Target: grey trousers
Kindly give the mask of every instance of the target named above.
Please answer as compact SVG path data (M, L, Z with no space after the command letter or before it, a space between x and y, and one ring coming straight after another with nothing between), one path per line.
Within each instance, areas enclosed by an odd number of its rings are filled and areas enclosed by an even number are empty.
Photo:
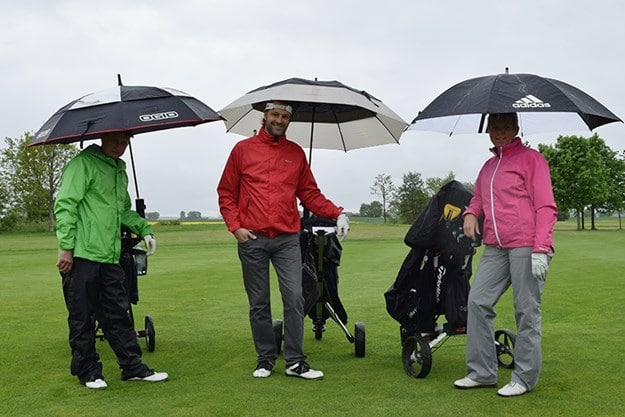
M283 305L284 341L284 356L287 367L306 359L303 350L304 303L302 287L302 265L299 238L299 234L288 234L280 235L272 239L266 236L257 234L257 239L238 244L238 254L242 265L243 279L249 302L249 318L258 361L266 360L274 363L277 358L277 348L272 327L272 322L270 296L270 274L269 267L270 261L277 274L279 288Z
M531 267L531 247L508 249L500 249L490 246L485 246L468 298L467 342L466 349L466 365L469 378L482 383L496 383L498 366L494 341L494 322L496 314L494 307L505 291L512 285L517 335L514 350L514 359L515 367L510 381L522 384L529 390L533 390L538 382L542 364L541 340L542 336L541 300L544 284L533 277Z

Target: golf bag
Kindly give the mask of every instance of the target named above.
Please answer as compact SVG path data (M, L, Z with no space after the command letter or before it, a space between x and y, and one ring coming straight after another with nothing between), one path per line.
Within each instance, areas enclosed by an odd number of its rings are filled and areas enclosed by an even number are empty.
M300 244L302 256L302 282L304 298L304 310L314 322L324 322L330 317L330 313L323 303L328 302L342 323L347 323L347 314L338 295L338 269L342 252L342 248L335 233L320 236L312 232L312 226L327 227L333 227L335 223L333 220L315 217L302 220L302 231L300 235ZM319 282L322 282L323 294L319 292Z
M442 187L406 233L404 242L411 248L403 263L393 284L384 294L387 311L401 326L409 334L433 333L436 326L436 320L443 313L447 321L445 327L448 335L464 331L467 317L467 304L474 249L481 242L474 242L464 236L462 215L473 195L461 182L451 181Z

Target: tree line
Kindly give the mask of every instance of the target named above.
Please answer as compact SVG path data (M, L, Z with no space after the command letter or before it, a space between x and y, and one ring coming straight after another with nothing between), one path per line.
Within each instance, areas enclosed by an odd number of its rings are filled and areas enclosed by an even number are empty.
M567 219L572 215L576 217L578 230L585 229L585 215L590 216L591 229L595 229L595 218L597 214L617 214L620 220L625 204L625 152L618 153L607 146L598 134L589 137L575 136L559 136L555 145L538 145L538 149L549 162L556 202L559 207L559 219ZM5 138L6 147L0 151L0 231L21 230L39 226L54 231L53 205L65 164L80 151L72 145L54 145L27 147L33 136L27 132L21 138ZM451 170L446 177L423 178L419 172L408 172L402 176L402 183L396 187L389 175L379 173L369 191L380 199L368 203L361 203L360 216L383 218L385 223L389 221L411 224L428 204L431 197L446 183L456 178ZM199 211L181 212L181 219L202 219ZM148 219L157 220L160 216L157 211L145 214ZM470 190L474 184L464 183Z
M595 134L589 138L578 136L559 136L555 145L539 145L538 149L549 163L555 199L559 210L558 220L566 220L572 215L577 219L577 230L586 229L585 220L586 215L590 216L592 230L596 229L595 220L597 214L618 215L620 228L622 228L621 215L625 207L625 152L618 153L607 146L604 140ZM403 176L401 185L395 186L390 175L378 174L370 188L372 194L380 198L369 203L361 203L360 216L383 218L384 223L390 221L410 224L414 222L429 201L444 184L456 178L452 171L445 178L428 178L423 180L420 173L409 172ZM463 183L472 191L473 183Z
M390 175L382 174L377 175L370 189L371 194L379 197L381 201L375 200L368 204L363 202L360 207L360 216L367 217L382 217L384 224L390 221L409 224L413 222L426 207L433 196L439 191L442 186L455 179L455 175L452 170L444 177L434 177L423 179L420 173L410 171L402 176L402 182L398 187L394 184ZM469 190L473 189L473 183L465 182L464 184Z

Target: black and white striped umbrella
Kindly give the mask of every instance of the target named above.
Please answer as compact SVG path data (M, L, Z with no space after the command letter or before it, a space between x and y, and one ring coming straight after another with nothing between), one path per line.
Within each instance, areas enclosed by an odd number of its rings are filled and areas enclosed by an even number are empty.
M183 92L174 89L145 86L123 86L120 79L119 85L113 88L89 94L71 102L60 109L48 119L36 133L28 146L56 143L68 143L99 138L103 133L124 131L132 135L141 133L187 126L191 126L223 119L215 111L199 100Z
M564 82L531 74L509 74L507 67L505 74L501 74L474 78L458 83L441 94L414 118L408 129L443 132L449 135L467 133L484 133L486 128L485 119L487 114L498 113L517 113L519 117L520 134L525 135L558 131L574 130L579 131L593 129L608 123L623 121L588 94L573 86Z
M219 111L224 118L227 131L250 136L261 126L265 103L275 100L288 102L293 108L293 114L287 132L288 138L306 148L333 149L346 151L354 149L393 143L398 143L407 123L381 101L364 91L349 87L337 81L315 81L299 78L291 78L252 90Z

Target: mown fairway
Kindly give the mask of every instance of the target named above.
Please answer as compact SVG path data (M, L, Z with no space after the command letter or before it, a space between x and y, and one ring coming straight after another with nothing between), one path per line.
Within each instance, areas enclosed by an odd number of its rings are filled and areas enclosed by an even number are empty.
M408 250L402 240L408 226L359 224L355 222L344 246L338 293L349 315L348 329L358 321L366 322L366 356L360 359L337 325L330 321L321 341L316 339L306 318L305 350L312 365L326 372L324 381L303 381L283 375L283 359L278 360L276 373L266 381L250 377L256 361L247 320L247 303L241 280L235 242L222 224L183 226L156 226L158 249L150 261L148 275L140 280L140 303L133 308L138 327L142 327L145 314L153 315L157 334L155 352L143 352L148 365L170 373L170 381L159 384L123 382L108 343L97 341L109 389L96 392L85 389L69 373L66 314L56 267L56 238L50 234L0 234L0 416L305 416L622 416L625 403L623 392L624 361L623 336L625 332L624 307L625 233L613 224L599 223L599 231L574 231L574 224L558 224L555 237L557 246L543 300L544 368L537 391L521 397L505 399L488 389L461 391L452 388L452 381L464 375L464 336L451 337L433 356L432 370L425 380L407 377L401 365L398 325L386 312L383 293L391 285ZM497 328L514 328L510 294L506 294L498 308ZM281 318L279 293L272 298L275 318ZM500 369L500 386L508 381L510 371Z

